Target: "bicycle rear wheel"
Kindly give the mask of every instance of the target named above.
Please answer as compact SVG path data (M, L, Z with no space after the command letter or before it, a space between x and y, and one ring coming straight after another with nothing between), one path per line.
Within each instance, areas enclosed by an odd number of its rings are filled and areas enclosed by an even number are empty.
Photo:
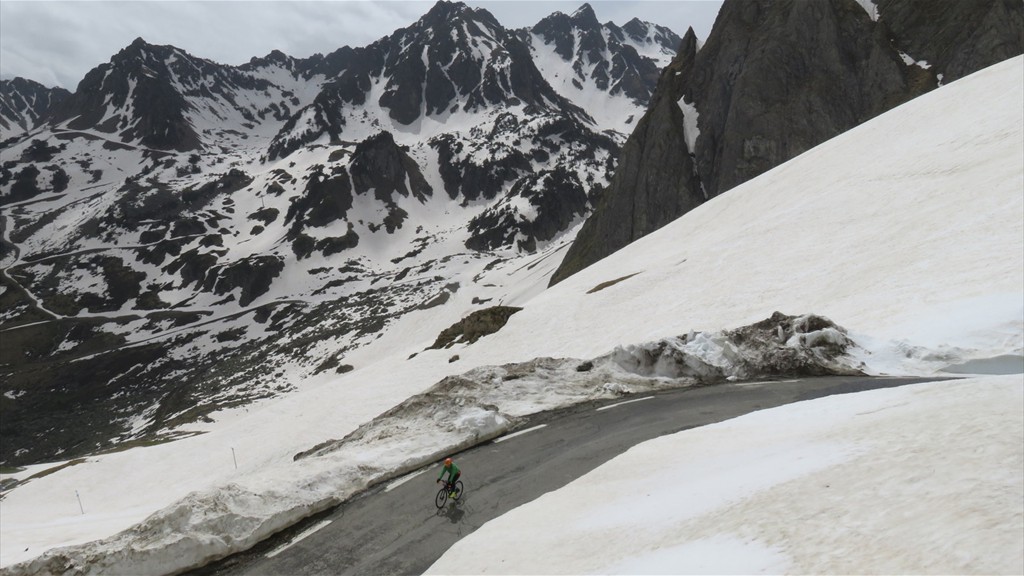
M443 508L447 499L448 495L448 491L447 487L442 487L438 492L435 498L435 504L438 509Z
M454 500L458 501L462 496L464 488L463 482L460 480L455 483L455 494L453 497Z

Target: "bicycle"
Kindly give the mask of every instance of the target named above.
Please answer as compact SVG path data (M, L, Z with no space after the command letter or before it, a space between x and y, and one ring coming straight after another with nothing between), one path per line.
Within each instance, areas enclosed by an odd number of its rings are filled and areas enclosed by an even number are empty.
M443 486L438 492L435 498L435 504L438 509L443 508L448 498L450 498L455 501L459 501L463 493L464 487L462 480L458 480L454 485L446 481Z

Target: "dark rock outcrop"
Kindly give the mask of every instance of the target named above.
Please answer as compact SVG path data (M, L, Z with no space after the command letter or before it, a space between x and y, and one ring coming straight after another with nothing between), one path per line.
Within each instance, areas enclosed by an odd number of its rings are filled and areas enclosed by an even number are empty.
M256 298L268 292L274 278L278 277L284 268L284 264L280 257L267 255L249 257L227 265L213 267L206 276L203 283L203 289L221 295L234 291L240 290L239 305L246 306Z
M506 324L510 316L523 309L518 307L502 306L495 306L473 312L455 324L441 332L436 340L428 349L436 349L447 348L457 343L472 344L484 336L497 332Z
M991 65L1020 54L1024 45L1024 12L1020 3L1013 0L964 0L953 2L937 2L926 0L877 0L878 10L883 16L879 21L887 30L897 48L917 60L927 61L936 76L941 75L943 83L948 83Z
M289 232L289 239L294 239L306 226L321 227L346 217L353 204L352 185L348 173L343 169L336 169L327 174L322 164L311 168L303 195L293 200L286 214L285 223L292 223Z
M423 203L434 192L423 176L416 162L400 147L396 144L390 132L383 131L359 143L355 149L350 167L352 183L357 194L363 194L372 189L376 198L385 203L393 205L395 192L406 198L411 195Z

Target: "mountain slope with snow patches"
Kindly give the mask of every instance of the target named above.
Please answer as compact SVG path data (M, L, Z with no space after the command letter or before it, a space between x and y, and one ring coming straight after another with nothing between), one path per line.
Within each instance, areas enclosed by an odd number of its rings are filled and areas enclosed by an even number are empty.
M180 428L197 435L171 443L92 457L16 487L0 503L4 534L0 542L5 566L47 554L17 570L59 565L154 573L172 570L250 545L255 539L361 489L369 479L382 479L424 464L466 442L501 433L515 414L557 406L566 399L545 394L546 384L534 396L488 399L488 407L468 406L455 409L430 429L393 430L387 445L365 444L295 461L291 457L331 438L342 438L376 416L452 375L478 368L485 384L496 366L543 357L594 358L623 346L690 334L681 340L725 346L713 333L771 316L774 311L823 314L845 328L854 345L843 359L851 367L874 373L929 375L992 368L1013 375L960 383L938 404L956 402L974 386L992 385L993 396L977 396L978 407L1019 402L1024 344L1024 60L1020 56L943 87L880 116L707 203L668 226L548 290L540 290L554 266L548 253L527 263L501 264L480 270L477 288L452 292L443 307L409 312L381 337L352 353L362 368L340 377L326 374L289 396L221 414L217 422ZM469 300L486 295L486 286L501 277L516 287L519 310L498 333L441 350L423 350ZM609 553L595 570L634 570L640 561L692 550L685 539L657 541L633 554ZM1015 538L1021 516L992 499L963 525L952 523L953 530L972 531L971 518L1000 518L1009 524L996 541ZM750 550L770 559L764 566L786 566L771 533ZM612 394L608 387L580 379L580 399ZM1010 496L1019 494L1024 481L1012 464L1004 472ZM75 502L75 489L83 487L82 499L105 504L81 515ZM870 518L874 530L904 530L899 520ZM696 543L714 549L734 549L734 538ZM913 392L898 391L871 406L881 409ZM239 454L238 470L232 469L228 445ZM1019 412L997 420L1019 426ZM1019 566L1017 556L993 568ZM546 567L575 572L575 563ZM709 481L728 486L729 474ZM600 519L618 514L593 508ZM956 495L962 483L947 486Z
M466 314L530 291L502 274L541 272L530 263L562 247L586 216L612 170L625 135L609 115L595 120L582 108L620 100L612 84L589 91L587 103L553 90L518 33L504 28L486 11L442 0L418 21L372 44L299 60L277 52L230 67L139 38L86 76L75 92L37 118L20 133L0 146L0 260L0 327L6 344L0 352L4 394L19 401L0 403L9 431L0 450L0 461L13 466L92 454L126 443L174 438L176 425L203 420L218 409L282 394L363 366L351 355L389 330L398 318L429 308L447 326ZM599 61L650 48L672 32L634 20L624 27L621 41L594 55ZM636 116L646 104L640 95L614 110ZM636 55L631 65L655 68L654 59ZM638 78L639 89L651 92L655 78Z

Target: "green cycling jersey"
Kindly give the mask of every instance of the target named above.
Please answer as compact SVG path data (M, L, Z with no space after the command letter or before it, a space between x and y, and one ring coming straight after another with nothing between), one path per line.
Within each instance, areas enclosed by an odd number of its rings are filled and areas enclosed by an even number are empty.
M456 464L453 462L449 465L444 465L442 468L438 478L440 480L444 475L446 471L449 474L448 481L450 481L460 475L460 470Z

